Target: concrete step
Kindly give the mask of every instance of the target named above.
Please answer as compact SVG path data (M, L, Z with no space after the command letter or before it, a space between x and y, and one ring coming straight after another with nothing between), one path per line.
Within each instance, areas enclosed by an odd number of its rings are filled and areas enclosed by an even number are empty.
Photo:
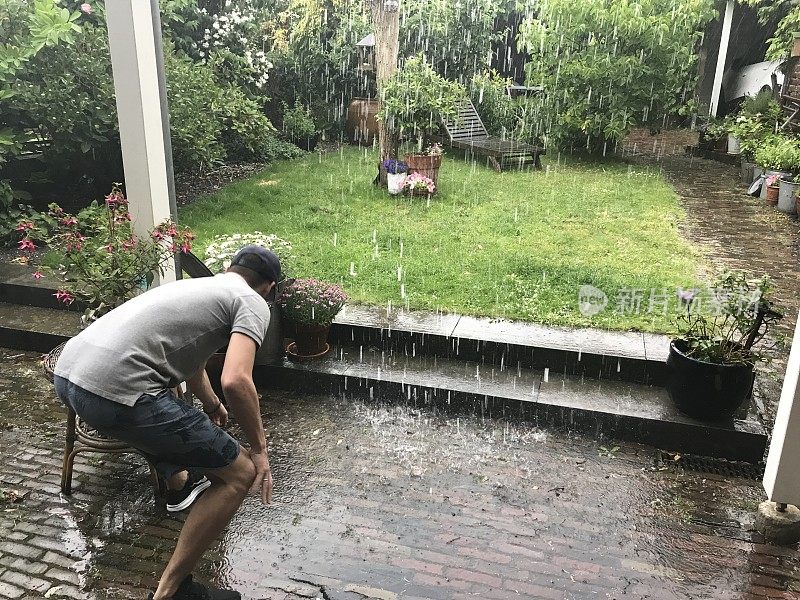
M75 335L80 331L80 313L70 311L32 306L21 306L16 304L0 303L0 345L11 348L47 353L55 346Z
M338 343L353 343L376 346L401 354L435 356L480 362L509 367L515 366L547 368L578 376L636 382L651 385L663 385L666 377L666 360L669 349L668 336L637 332L621 332L582 328L569 328L441 313L395 310L359 305L347 305L337 316L331 331L331 339Z
M354 394L375 399L405 402L421 407L453 413L480 414L488 418L503 418L592 433L598 436L641 442L670 451L751 462L762 461L767 441L766 432L754 414L720 423L700 422L678 413L664 388L630 382L592 379L546 369L517 367L503 368L476 362L418 355L414 356L351 344L335 345L327 358L312 362L259 367L256 373L257 383L319 392L321 388L343 394Z
M362 305L347 305L337 316L331 331L331 339L338 343L356 343L378 346L397 353L419 354L484 362L497 365L548 368L579 376L637 382L652 385L664 385L669 338L665 336L635 332L604 331L595 329L546 326L537 324L430 312L395 310ZM0 302L83 312L85 307L76 302L69 307L59 304L53 295L58 285L47 277L36 281L30 276L34 268L16 264L0 263Z
M523 365L519 362L499 364L480 359L472 360L457 353L453 356L408 352L405 348L338 340L327 357L307 363L257 367L254 374L261 385L358 395L383 401L405 402L430 409L528 421L541 425L590 432L599 436L643 442L666 450L753 462L761 461L767 442L766 432L754 416L712 424L697 421L678 413L663 387L602 377L592 378L569 369ZM75 312L0 303L0 345L12 348L46 352L79 331L79 315ZM487 341L470 338L450 337L459 344L476 342L476 348ZM360 330L351 327L353 337ZM477 331L464 329L476 337Z

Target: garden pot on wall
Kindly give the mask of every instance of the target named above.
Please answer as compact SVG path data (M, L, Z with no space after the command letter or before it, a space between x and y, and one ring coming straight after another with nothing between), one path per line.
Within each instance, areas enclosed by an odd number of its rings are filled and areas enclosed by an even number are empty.
M438 189L438 174L443 158L441 154L435 155L421 154L412 154L407 156L403 159L407 164L409 168L409 174L414 173L418 173L432 180Z
M294 323L294 342L288 346L287 353L290 359L304 359L320 357L327 353L330 347L327 342L330 325L314 325Z
M727 154L733 154L738 155L741 151L739 139L734 136L729 134L727 138Z
M779 191L777 203L777 207L780 211L788 214L792 214L796 213L796 199L798 190L800 190L800 182L794 182L781 180L779 183Z
M750 185L755 179L754 174L755 164L747 161L743 160L741 164L741 180L742 184L746 185Z
M270 310L270 320L266 335L256 354L255 361L255 365L278 365L282 364L285 356L284 335L284 331L282 313L279 306L272 302L268 302Z
M767 187L766 198L766 202L770 205L774 206L778 204L779 192L779 185L771 185Z
M668 372L667 390L672 400L681 412L695 418L707 420L721 420L729 418L736 413L751 396L754 378L752 363L726 365L711 363L695 359L685 355L688 347L684 340L672 340L667 362Z
M256 354L254 365L279 365L283 363L285 355L283 324L281 309L273 303L269 301L270 313L270 322L264 339ZM209 358L206 364L206 371L212 387L219 398L224 401L224 396L221 385L221 375L224 364L227 347L224 347Z
M777 175L783 178L787 178L792 177L790 173L783 172L771 170L765 170L763 175L765 182L772 176ZM760 196L760 200L767 200L767 185L762 185Z

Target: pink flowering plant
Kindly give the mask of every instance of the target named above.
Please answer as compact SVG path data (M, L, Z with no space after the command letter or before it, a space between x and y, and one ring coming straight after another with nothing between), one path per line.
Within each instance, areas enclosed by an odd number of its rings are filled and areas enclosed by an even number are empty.
M294 283L287 287L279 297L278 302L287 318L295 323L305 325L330 325L348 298L346 294L340 286L319 281L315 279L297 279Z
M404 184L404 191L409 194L414 195L432 195L436 189L434 182L429 178L419 173L413 173L406 177Z
M47 220L21 220L16 228L23 238L18 242L18 249L28 252L36 250L38 245L43 243L58 256L58 264L47 268L61 281L61 288L54 295L62 304L72 304L77 298L88 306L85 316L89 319L98 317L133 297L152 283L157 272L163 274L168 259L178 252L189 252L195 236L188 229L166 221L151 230L146 238L138 237L133 231L128 202L119 188L115 186L102 205L95 202L75 215L67 213L56 204L50 204ZM42 270L37 270L33 277L42 278Z

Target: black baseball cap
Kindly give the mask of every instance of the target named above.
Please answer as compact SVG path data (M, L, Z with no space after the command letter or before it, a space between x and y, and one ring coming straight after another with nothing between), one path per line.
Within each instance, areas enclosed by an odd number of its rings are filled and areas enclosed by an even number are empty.
M280 259L274 252L258 245L249 245L240 249L233 258L231 262L231 266L241 266L252 270L258 273L267 280L271 282L279 282L281 271Z

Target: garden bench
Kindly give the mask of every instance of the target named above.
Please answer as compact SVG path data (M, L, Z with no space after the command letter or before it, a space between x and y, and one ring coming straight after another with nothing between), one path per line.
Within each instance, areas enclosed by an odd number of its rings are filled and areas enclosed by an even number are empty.
M544 148L523 142L507 139L503 139L489 134L471 100L467 99L458 106L458 120L444 123L448 139L444 141L452 147L469 151L471 155L485 156L494 169L498 172L502 172L505 167L514 166L521 169L527 166L541 168L540 156L546 153Z

